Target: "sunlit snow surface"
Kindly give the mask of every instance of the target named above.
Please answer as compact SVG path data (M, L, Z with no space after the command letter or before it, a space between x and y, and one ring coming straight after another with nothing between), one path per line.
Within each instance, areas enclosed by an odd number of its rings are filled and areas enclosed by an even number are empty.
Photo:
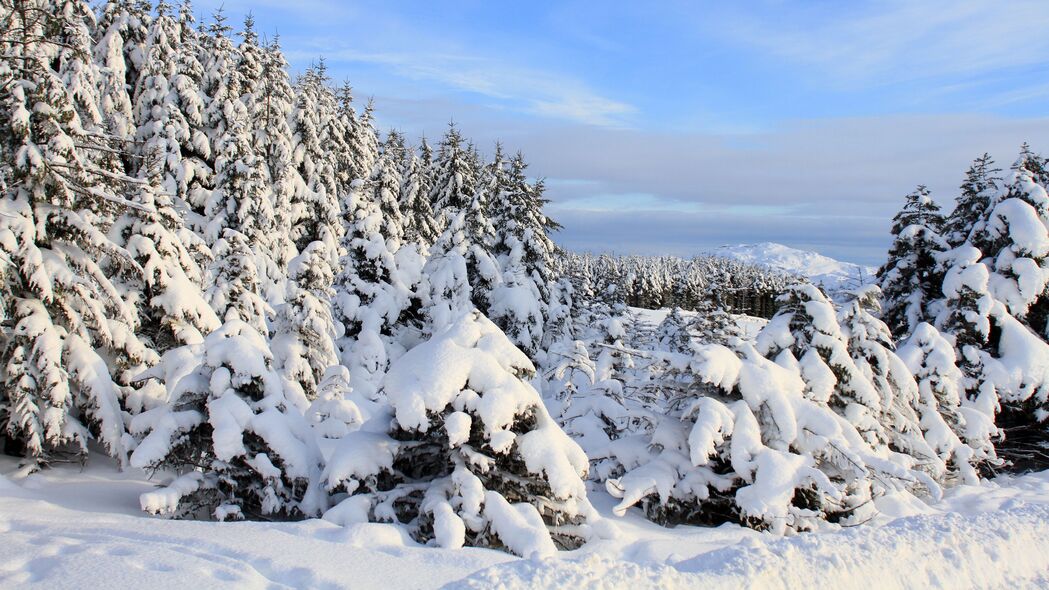
M522 560L497 551L478 549L445 550L420 546L391 524L357 524L344 527L320 520L291 523L226 523L171 521L138 513L138 495L154 485L141 470L119 473L108 459L95 455L86 469L63 465L22 479L12 475L17 466L11 458L0 458L0 559L0 587L7 588L290 588L630 588L758 588L1045 587L1049 577L1049 472L1002 479L951 489L943 501L931 507L907 495L878 500L882 515L869 525L779 538L734 526L661 528L634 511L619 519L610 513L616 501L601 491L591 490L591 499L602 514L616 522L619 535L546 560Z

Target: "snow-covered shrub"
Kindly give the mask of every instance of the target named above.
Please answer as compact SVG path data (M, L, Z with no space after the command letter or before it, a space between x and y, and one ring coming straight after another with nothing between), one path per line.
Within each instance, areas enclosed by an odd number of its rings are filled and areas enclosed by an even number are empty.
M530 362L491 321L475 310L463 316L427 342L417 346L394 363L381 386L392 411L392 427L387 431L366 427L343 438L323 473L324 482L332 492L350 494L335 510L343 519L349 510L364 519L407 523L415 538L449 548L465 545L500 547L521 555L549 554L557 547L574 548L590 536L595 514L586 497L587 458L579 446L560 430L527 380L535 373Z

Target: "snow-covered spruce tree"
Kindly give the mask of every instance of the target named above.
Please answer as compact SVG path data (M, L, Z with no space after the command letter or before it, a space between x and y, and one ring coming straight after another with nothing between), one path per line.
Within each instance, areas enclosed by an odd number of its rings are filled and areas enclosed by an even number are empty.
M53 16L49 18L46 43L37 45L37 49L45 53L51 59L50 66L61 82L84 132L94 135L104 132L104 116L100 109L99 90L100 71L92 58L91 50L95 34L97 17L89 4L78 0L53 0L45 4ZM16 7L15 13L24 7L38 8L30 2ZM84 153L85 160L90 160L97 155ZM14 38L13 43L21 43L25 40Z
M1025 149L987 219L974 231L973 242L983 244L982 264L973 264L973 255L948 261L957 278L943 286L952 315L945 316L944 329L958 333L956 346L966 378L966 392L977 408L989 415L998 410L997 422L1004 437L996 452L1016 470L1046 465L1042 449L1047 439L1047 393L1041 389L1041 371L1035 368L1048 361L1046 338L1049 301L1047 294L1049 255L1049 196L1036 179L1044 174L1043 160Z
M474 308L471 296L471 287L468 279L466 262L469 246L466 242L463 227L465 214L461 212L452 218L430 250L430 255L425 264L422 274L426 283L422 304L426 336L436 335L451 325L453 321Z
M317 399L321 381L329 367L339 363L336 341L338 332L335 327L330 301L333 295L333 272L329 262L331 256L326 252L324 242L317 241L310 244L304 252L291 261L288 272L289 284L286 301L277 308L273 326L272 348L276 366L289 387L296 389L296 395L311 399Z
M378 153L363 154L355 152L355 147L362 147L357 138L357 128L358 116L354 104L352 88L347 80L335 92L336 110L330 126L331 133L327 138L338 150L334 153L336 178L339 185L345 190L353 180L366 180L370 174L374 161L378 157Z
M125 286L135 294L126 298L137 304L140 323L138 335L158 356L177 346L200 343L206 335L219 326L220 322L202 292L203 272L197 262L196 253L186 243L187 232L171 196L163 191L160 178L161 168L155 161L153 167L142 170L144 174L152 173L137 184L132 192L139 207L128 208L109 231L140 265L142 273Z
M716 524L734 522L780 534L817 528L822 522L851 523L863 521L875 513L871 498L897 488L923 486L937 493L938 487L928 477L872 449L849 421L818 400L811 399L797 369L768 360L744 342L735 351L720 345L701 345L685 360L698 385L691 400L664 414L658 426L647 439L627 439L613 448L627 471L624 476L606 481L607 490L622 501L613 511L620 515L639 502L649 518L664 524L687 523Z
M951 343L930 324L921 323L912 336L900 347L899 354L917 381L918 389L918 406L926 441L936 453L937 457L950 472L949 477L957 477L969 483L979 480L974 465L981 460L994 460L994 450L989 438L993 433L993 422L966 402L964 394L964 376L957 366L955 353Z
M621 465L613 449L615 441L651 423L652 416L636 403L619 395L609 395L604 388L594 387L598 369L582 341L561 340L554 344L546 356L550 368L544 372L544 385L548 406L563 429L585 452L590 462L590 478L601 483L611 477L622 475Z
M90 105L77 103L91 97L91 90L77 86L91 81L90 42L94 15L85 3L28 1L14 4L4 14L5 34L0 43L0 69L6 88L0 97L5 115L0 130L0 156L5 164L0 183L5 189L0 204L0 249L5 265L1 316L7 325L0 334L0 399L4 408L4 435L31 460L44 463L68 456L85 457L89 438L95 435L107 450L125 464L129 441L126 435L119 368L149 362L150 351L137 338L138 318L134 306L126 303L118 286L143 272L132 256L108 237L104 231L120 208L141 206L124 200L118 192L133 180L98 167L84 153L108 149L108 140L85 130L78 111L92 111Z
M982 253L990 270L989 289L994 298L1006 305L1010 314L1023 322L1044 339L1049 335L1049 289L1049 199L1045 186L1038 184L1035 175L1027 166L1040 169L1040 165L1025 162L1041 162L1035 155L1019 160L998 202L994 206L977 237L984 249Z
M717 306L710 299L697 299L694 303L695 314L691 320L689 328L694 335L697 342L707 344L718 344L733 347L743 335L737 322L728 312Z
M345 191L337 180L337 163L334 155L347 150L344 144L332 144L340 134L331 130L337 126L335 98L329 87L326 68L322 62L308 70L300 77L296 86L296 99L291 118L293 164L298 177L294 182L291 203L292 217L291 221L292 237L298 250L304 250L312 241L323 241L333 257L332 264L336 264L343 230L340 217L340 199Z
M142 377L163 379L168 388L169 404L139 414L132 420L132 430L145 436L130 458L132 466L173 469L179 476L168 485L140 497L143 511L182 518L247 519L295 518L317 514L326 507L322 492L315 484L321 470L321 457L315 437L303 413L306 403L304 399L290 399L279 375L275 372L267 340L254 327L240 320L232 318L198 345L183 347L169 352L160 364Z
M462 211L464 240L468 246L466 257L467 279L471 287L471 297L475 307L488 315L491 310L493 293L503 280L499 261L491 254L495 238L495 228L488 216L487 194L479 189L470 201L466 209ZM513 308L506 308L501 315L506 315L513 312ZM511 306L516 302L511 301L507 304Z
M405 241L427 247L432 245L440 233L435 215L430 202L430 179L427 164L413 151L409 151L402 173L402 184L399 196L399 205L404 218Z
M326 370L320 382L317 398L312 401L306 415L317 435L325 439L338 440L360 427L364 420L361 410L355 402L349 398L351 392L349 371L343 365L333 365Z
M205 212L207 223L205 236L214 249L217 258L221 240L228 240L229 229L240 236L252 254L261 296L267 301L274 297L270 292L283 278L284 270L278 268L267 245L271 243L276 229L272 203L269 197L269 180L266 166L253 149L245 106L238 98L231 98L224 109L225 135L216 144L216 168L215 187L209 197ZM263 333L267 332L264 324L252 324ZM217 280L213 285L220 290L224 288Z
M570 279L562 274L560 265L554 267L554 276L562 275L561 278L553 282L550 286L550 294L543 326L543 332L541 344L541 350L549 350L554 343L575 339L572 310L576 305L576 297ZM536 354L537 358L542 362L540 354Z
M552 301L552 271L554 246L547 235L546 218L541 209L545 202L541 194L542 186L529 184L525 175L526 165L520 153L507 164L502 161L501 147L497 146L496 156L490 166L488 194L493 226L499 228L492 250L503 268L503 285L492 294L491 318L508 333L513 341L531 355L535 355L542 341L545 325L550 318Z
M344 119L346 142L357 172L360 174L359 178L366 178L375 165L380 153L378 135L374 126L374 102L370 99L359 117ZM349 103L343 106L344 112ZM352 175L351 180L357 177Z
M930 307L939 298L942 275L938 270L936 255L948 249L946 241L941 237L944 221L938 205L932 200L926 187L920 185L917 190L907 196L905 205L895 217L892 229L894 240L889 252L888 261L879 269L877 277L884 296L884 301L882 318L897 339L907 335L921 322L933 319L937 312Z
M179 209L186 209L186 226L200 232L200 239L194 240L190 233L182 232L182 240L193 248L198 263L205 263L210 257L202 247L204 206L213 183L212 155L210 142L206 133L205 98L201 92L203 68L199 60L200 49L196 32L192 27L192 14L188 4L183 6L177 19L167 13L167 6L162 3L157 6L157 15L150 26L145 57L133 100L139 162L160 168L147 174L159 174L162 189L171 195Z
M587 501L584 481L588 464L585 454L552 420L535 390L526 381L535 373L530 361L491 322L475 311L465 314L432 339L408 352L391 369L382 385L394 415L389 433L367 432L367 427L344 437L324 472L324 481L332 492L350 494L324 517L341 522L372 520L407 523L414 538L444 547L481 546L501 548L523 556L551 555L559 548L575 548L593 535L596 513Z
M349 368L355 389L367 396L373 395L388 367L394 342L394 327L411 300L410 286L405 284L399 271L397 254L400 247L400 218L396 195L398 184L393 162L384 156L378 162L370 180L366 183L359 180L353 181L343 208L346 229L342 245L343 255L335 284L335 300L336 316L343 326L343 336L340 344L343 362Z
M967 244L940 255L941 264L946 269L943 286L943 308L935 323L938 328L952 337L954 346L958 354L957 363L965 379L962 388L964 392L977 397L986 382L983 352L992 352L991 336L992 324L990 315L994 302L989 292L989 271L987 265L979 263L981 251Z
M102 125L108 134L121 141L127 141L134 138L136 131L133 110L132 94L137 87L145 66L151 25L150 4L138 1L122 0L111 0L103 6L97 29L98 38L94 48L95 61L98 65L100 74L99 99L100 111L103 115ZM135 170L134 165L128 162L129 171ZM159 9L165 11L168 7L162 5Z
M991 209L995 205L1001 185L1000 169L994 167L993 159L986 153L974 161L968 170L959 195L956 199L954 208L944 224L943 236L952 249L968 241L975 230L979 232ZM978 249L984 244L973 243Z
M879 420L884 429L890 450L909 456L915 461L915 466L941 482L947 478L949 465L968 478L975 473L968 461L972 453L960 444L959 398L944 399L939 403L931 402L926 383L917 384L908 363L895 353L895 346L887 326L875 316L880 310L880 290L873 284L850 293L850 299L839 312L839 319L853 360L865 378L875 387L882 402Z
M241 40L237 47L237 55L236 68L240 84L240 98L245 104L250 117L254 115L258 108L257 103L261 96L260 83L262 79L265 59L265 50L260 44L258 36L254 28L254 18L249 12L244 21L242 30L238 34Z
M798 370L805 384L805 396L816 403L827 404L842 416L863 435L865 441L875 449L883 448L890 440L880 419L885 405L880 393L857 366L848 348L848 341L837 320L835 309L819 288L811 284L800 284L788 288L780 298L780 310L757 337L757 349L767 357L786 367Z
M634 360L623 341L627 337L629 320L623 315L621 310L613 310L596 320L596 336L593 341L595 349L596 375L595 387L601 389L608 395L622 398L625 394L625 386L630 379L629 374L634 367Z
M293 134L289 121L295 102L295 92L288 73L288 64L281 49L279 38L275 38L266 48L263 56L262 79L260 83L254 111L256 147L266 163L270 173L275 217L279 228L290 228L293 217L291 209L295 175L291 165L293 158ZM285 264L285 258L295 252L290 243L280 247L280 253L274 257L281 266Z
M690 353L692 346L692 337L688 319L684 317L683 310L676 305L656 328L655 335L655 344L662 350L678 353Z
M272 315L272 311L261 291L259 272L255 263L256 257L251 248L248 238L242 233L234 229L227 228L215 245L213 262L209 271L209 284L205 295L222 322L238 320L249 324L261 334L268 334L268 320Z
M430 200L432 208L439 216L439 226L442 230L457 215L468 208L476 193L476 172L471 165L470 155L464 144L464 140L458 129L452 124L440 143L438 153L432 165Z

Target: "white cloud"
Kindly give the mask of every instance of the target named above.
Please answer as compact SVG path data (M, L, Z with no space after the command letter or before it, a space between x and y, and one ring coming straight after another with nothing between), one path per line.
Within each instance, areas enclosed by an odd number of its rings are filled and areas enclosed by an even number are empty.
M803 5L774 2L744 14L734 8L717 20L718 28L710 31L785 59L814 66L843 84L864 83L891 83L906 80L947 76L965 76L1045 63L1049 50L1049 12L1042 0L1020 0L1007 3L981 0L932 0L917 2L906 0L885 0L861 5L850 3L816 3Z
M351 63L381 65L387 67L395 74L409 79L433 82L455 90L479 95L492 101L491 106L513 109L542 117L595 126L618 127L625 126L627 116L636 111L631 105L599 95L580 81L563 75L520 66L494 58L469 56L451 53L429 52L369 52L343 48L331 48L324 51L325 58L330 64ZM309 57L302 50L288 51L290 58Z

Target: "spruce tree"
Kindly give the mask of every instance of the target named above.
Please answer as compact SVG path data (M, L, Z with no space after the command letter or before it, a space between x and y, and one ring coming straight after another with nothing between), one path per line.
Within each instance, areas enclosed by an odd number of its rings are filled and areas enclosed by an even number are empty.
M1049 291L1049 197L1044 186L1036 180L1041 173L1041 160L1037 156L1021 154L1010 179L983 226L980 239L985 248L985 261L991 270L989 287L993 296L1006 305L1010 314L1019 319L1044 338L1049 334Z
M262 71L252 114L256 152L266 165L270 182L270 192L275 226L279 229L267 243L273 254L273 258L278 268L286 268L297 252L289 230L294 219L293 198L297 176L292 166L293 155L293 134L289 121L295 103L295 94L288 73L288 66L279 44L279 39L274 39L264 50L262 57Z
M291 118L293 164L297 173L291 198L291 218L292 237L298 250L303 251L312 241L323 241L331 255L337 256L342 230L340 219L340 201L342 189L338 183L335 155L346 148L330 144L338 134L331 134L332 126L337 125L335 99L329 87L326 68L322 62L308 70L299 78L296 89L296 99Z
M419 244L423 247L428 247L433 244L439 234L437 219L430 203L430 178L426 162L415 153L409 150L402 174L402 184L399 196L399 205L404 218L405 241Z
M286 301L278 307L273 324L272 346L276 367L290 387L297 389L297 394L310 399L318 398L322 380L330 367L339 363L336 341L338 332L335 327L330 301L333 295L333 271L329 263L331 256L326 252L324 243L318 241L310 244L304 252L292 260L288 269L289 287Z
M399 207L396 198L398 183L394 163L384 156L380 159L369 182L354 181L348 198L343 206L346 231L342 246L343 254L336 282L336 311L345 331L342 346L343 362L349 367L355 388L367 394L374 393L381 378L388 367L395 325L409 304L409 288L402 280L396 256L400 247Z
M998 174L1002 171L994 167L994 163L990 155L985 153L974 161L966 173L966 179L961 186L961 192L956 200L955 207L945 222L943 234L951 248L955 248L970 240L971 235L987 217L990 210L995 204L1001 182ZM979 249L986 244L973 243Z
M142 206L125 200L119 191L135 181L96 166L84 152L106 150L111 143L82 122L80 113L95 110L84 103L93 93L77 85L91 82L90 44L93 13L83 2L20 2L7 16L0 63L8 83L2 96L4 116L0 134L0 150L5 166L0 221L0 248L10 268L3 273L3 316L11 327L4 330L0 354L4 431L33 461L45 463L65 455L86 456L88 440L95 435L109 452L124 464L128 446L121 400L126 377L118 369L150 362L150 352L136 336L139 321L135 307L123 299L120 286L143 272L132 256L105 233L120 208Z
M909 334L920 322L935 318L934 302L941 298L942 275L937 260L937 255L948 248L946 240L941 237L944 223L939 207L930 197L926 186L919 186L917 190L906 197L905 205L895 217L892 229L894 240L889 252L889 259L879 270L877 276L884 295L883 319L897 339Z
M689 331L689 323L680 307L675 306L656 328L655 339L659 349L677 353L689 353L691 349L692 337Z
M476 193L476 171L472 167L469 153L464 144L464 140L455 124L450 124L449 129L441 141L438 153L433 163L432 184L429 198L433 208L443 221L439 224L441 228L460 212L468 208Z
M848 339L842 332L833 306L817 286L809 284L800 284L787 289L780 298L781 309L758 336L757 347L765 356L784 366L799 370L805 385L805 397L818 403L827 404L852 424L872 447L878 448L888 444L888 437L879 418L882 414L883 400L878 391L858 367L848 349Z
M408 352L393 366L383 385L394 418L386 435L362 430L344 437L324 472L324 480L329 489L351 494L325 518L364 518L405 523L415 539L443 547L480 546L501 548L526 557L550 555L558 548L575 548L594 534L591 526L598 517L586 498L587 455L560 430L527 380L536 373L533 366L491 322L475 311L464 315L427 342ZM364 466L358 458L364 455L377 459Z

